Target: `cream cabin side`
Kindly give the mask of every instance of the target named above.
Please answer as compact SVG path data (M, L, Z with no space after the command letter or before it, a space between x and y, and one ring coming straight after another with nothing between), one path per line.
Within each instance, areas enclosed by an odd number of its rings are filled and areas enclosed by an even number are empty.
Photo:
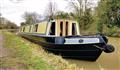
M23 26L20 28L20 32L29 33L41 34L45 35L58 36L69 36L80 35L80 33L79 24L75 21L71 20L59 19L54 19L56 20L52 20L48 22L49 21L45 21L38 23L30 25Z

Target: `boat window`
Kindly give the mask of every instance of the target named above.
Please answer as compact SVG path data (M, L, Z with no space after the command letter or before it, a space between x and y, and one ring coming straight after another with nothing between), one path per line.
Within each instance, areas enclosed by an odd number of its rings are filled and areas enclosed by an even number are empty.
M62 36L63 32L63 22L61 20L60 25L60 36Z
M76 27L76 23L72 23L72 35L76 35L77 34Z
M29 28L29 32L31 32L31 25Z
M35 24L35 32L37 32L38 27L38 23L36 26Z
M25 27L23 27L23 33L25 31Z
M52 22L50 30L50 35L55 35L55 22Z
M68 22L66 22L66 35L68 35Z
M20 29L20 32L24 31L23 30L22 26Z

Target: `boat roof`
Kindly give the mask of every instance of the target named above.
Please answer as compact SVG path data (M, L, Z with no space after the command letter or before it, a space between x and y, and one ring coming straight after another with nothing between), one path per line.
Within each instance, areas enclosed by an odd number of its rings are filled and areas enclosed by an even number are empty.
M68 21L72 22L71 21L76 23L78 21L71 19L55 19L51 20L42 20L42 21L38 23L28 24L22 26L22 27L27 26L39 24L43 22L48 22L46 23L51 22L62 21L66 21L70 22Z

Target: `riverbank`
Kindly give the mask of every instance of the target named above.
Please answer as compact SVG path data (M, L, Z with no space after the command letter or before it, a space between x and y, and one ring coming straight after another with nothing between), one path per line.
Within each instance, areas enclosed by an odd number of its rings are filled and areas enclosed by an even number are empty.
M3 46L9 49L9 52L7 53L10 53L8 57L0 58L0 67L1 65L4 69L5 67L7 68L11 68L12 70L16 70L17 67L17 70L21 70L19 68L23 68L22 70L79 70L78 66L77 68L75 64L71 64L66 61L67 60L62 59L62 57L61 56L57 56L50 53L46 53L41 47L42 46L37 45L26 40L14 34L7 32L2 32L1 34L5 37L4 40Z

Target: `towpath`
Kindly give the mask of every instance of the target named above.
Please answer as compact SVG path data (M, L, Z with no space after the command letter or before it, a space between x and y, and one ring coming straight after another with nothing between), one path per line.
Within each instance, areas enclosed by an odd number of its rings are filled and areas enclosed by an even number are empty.
M0 58L6 57L7 55L7 48L3 47L3 40L4 42L3 37L4 36L0 35Z
M8 56L8 52L7 48L3 47L4 38L0 33L0 62L2 62L2 60ZM3 67L1 63L0 66L0 70L12 70L12 69L7 67Z
M13 55L10 49L4 46L5 42L5 38L2 34L2 31L0 31L0 70L27 70L24 65L20 64L16 61L18 61L18 59L16 59L10 55L12 54Z

